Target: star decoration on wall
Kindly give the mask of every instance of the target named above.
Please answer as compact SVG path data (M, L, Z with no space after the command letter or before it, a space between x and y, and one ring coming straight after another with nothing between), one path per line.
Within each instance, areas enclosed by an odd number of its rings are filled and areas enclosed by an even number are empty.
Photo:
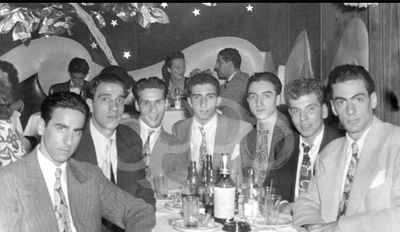
M98 45L96 45L98 44L93 41L90 45L92 49L96 49Z
M162 3L159 5L165 9L168 5L167 3Z
M253 10L253 6L249 4L250 5L246 6L247 12L252 12Z
M130 56L131 58L131 55L129 51L124 51L124 53L123 57L127 59L129 59Z
M197 16L200 15L200 10L195 8L192 13L195 15L193 16Z
M111 20L111 25L114 27L118 25L117 20Z

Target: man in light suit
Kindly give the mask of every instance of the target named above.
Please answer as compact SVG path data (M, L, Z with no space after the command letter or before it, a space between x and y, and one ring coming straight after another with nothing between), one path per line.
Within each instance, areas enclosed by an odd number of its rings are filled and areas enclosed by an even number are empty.
M170 162L164 157L173 154L178 154L183 153L187 154L189 151L187 147L178 139L165 131L161 123L163 119L165 111L167 90L164 81L156 77L141 78L132 89L132 91L135 97L135 104L140 113L139 120L131 118L122 121L123 124L128 126L139 134L143 142L143 150L148 153L143 152L143 158L146 164L146 177L152 185L154 191L154 177L159 174L169 176L168 189L179 189L181 182L187 178L187 168L176 170L175 169L176 164L164 166ZM169 172L181 171L181 175L170 176Z
M362 66L350 65L341 65L332 70L328 78L328 88L334 114L338 116L346 131L346 136L337 139L328 144L319 155L316 166L316 174L311 179L309 187L295 200L293 223L296 228L311 231L397 231L400 226L399 216L400 212L400 194L398 190L400 186L400 128L391 124L383 122L372 113L378 103L374 82L369 73Z
M48 96L43 102L41 108L42 117L38 126L38 130L41 137L41 143L30 154L12 164L0 169L1 196L0 201L0 231L29 232L44 231L48 232L61 231L101 231L101 217L104 217L128 231L150 231L155 224L155 217L153 208L142 200L134 197L117 187L106 179L99 168L93 165L70 159L80 140L88 112L88 107L80 96L74 93L66 92L60 92Z
M249 111L249 107L246 100L246 88L249 76L248 74L243 72L240 70L241 62L241 57L238 50L233 48L226 48L220 51L219 51L214 69L217 72L218 78L225 81L221 88L221 101L218 107L222 114L230 118L247 121L252 124L256 124L256 119L251 115Z
M80 59L82 58L74 57L70 62L68 68L68 72L70 76L70 80L65 82L55 84L51 86L49 90L49 94L62 91L69 91L74 92L81 95L81 96L85 97L85 88L87 87L88 83L85 79L89 71L89 65L85 59Z
M277 176L277 170L284 168L294 151L294 131L287 117L277 109L279 94L280 96L282 89L282 85L279 79L275 74L267 72L257 73L250 77L247 87L247 100L249 104L251 112L257 117L257 123L254 129L243 138L240 145L243 170L248 167L253 167L255 171L255 178L256 184L260 187L274 185L278 194L282 195L283 199L290 199L290 194L285 185L280 185L281 182L289 182L291 177L287 175ZM279 178L280 181L275 181Z
M220 87L218 80L210 74L204 72L195 75L191 77L188 83L188 90L189 94L188 103L193 108L194 116L190 118L176 122L173 126L172 130L172 134L183 141L186 145L190 147L190 160L197 162L199 172L202 159L202 141L204 140L206 145L203 151L207 154L213 156L213 169L219 169L221 158L221 153L229 153L231 156L231 171L233 179L237 177L241 178L240 174L241 166L239 151L240 151L240 141L252 128L250 123L234 119L218 114L216 109L221 99L219 95ZM203 135L201 130L204 130L204 137Z
M325 89L321 81L314 79L297 79L288 83L285 88L284 94L285 100L288 105L288 110L292 121L298 133L295 134L295 142L293 154L285 165L277 171L276 179L276 183L289 198L284 197L284 199L293 202L300 192L306 189L309 182L309 178L314 174L315 161L319 152L332 140L344 135L342 131L324 125L324 119L326 119L328 114L328 107L326 103L326 98ZM301 172L302 167L307 167L307 173Z

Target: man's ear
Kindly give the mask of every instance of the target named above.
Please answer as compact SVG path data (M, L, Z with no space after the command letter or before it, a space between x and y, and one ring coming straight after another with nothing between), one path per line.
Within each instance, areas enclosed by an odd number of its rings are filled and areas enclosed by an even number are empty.
M323 103L322 106L322 115L323 119L326 119L328 116L328 108L326 103Z
M87 97L86 102L89 107L91 113L93 113L93 100L89 98L88 99Z
M188 97L187 98L188 104L189 104L191 108L193 108L190 96Z
M135 106L136 110L140 112L140 110L139 105L137 100L135 100Z
M281 102L280 100L281 96L280 98L281 95L280 94L276 96L276 106L279 106Z
M376 91L372 92L370 96L371 102L371 108L374 109L375 109L378 103L376 92L374 92Z
M46 126L45 122L43 118L41 118L39 119L38 130L38 134L42 136L43 135L44 135L45 128Z
M334 107L334 104L332 100L330 100L331 106L332 111L335 116L339 116L338 115Z

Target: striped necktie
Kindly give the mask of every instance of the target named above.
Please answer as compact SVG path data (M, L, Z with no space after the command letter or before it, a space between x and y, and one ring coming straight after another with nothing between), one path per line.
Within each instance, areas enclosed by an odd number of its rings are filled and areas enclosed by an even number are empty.
M61 168L57 168L55 173L56 179L54 187L54 209L58 226L59 232L70 232L71 230L71 222L70 220L68 206L62 188L60 179L62 171Z
M150 177L151 175L151 171L149 167L150 157L150 139L151 135L156 131L154 130L148 130L148 135L144 145L143 148L142 154L143 160L145 164L145 168L146 178Z
M345 185L344 187L342 199L339 206L338 216L337 217L338 219L342 216L346 214L346 210L347 210L349 196L351 189L352 184L356 170L358 161L358 148L357 143L353 142L351 146L352 150L352 154L350 163L348 169L345 181Z
M208 154L207 150L207 146L205 134L204 128L200 126L199 129L202 137L201 144L199 150L200 150L200 154L198 163L200 164L200 167L202 167L203 161L206 161L207 154Z
M311 160L310 161L309 151L311 150L312 144L307 146L305 143L302 143L303 151L303 157L302 164L300 170L299 189L299 193L303 191L307 190L312 173Z

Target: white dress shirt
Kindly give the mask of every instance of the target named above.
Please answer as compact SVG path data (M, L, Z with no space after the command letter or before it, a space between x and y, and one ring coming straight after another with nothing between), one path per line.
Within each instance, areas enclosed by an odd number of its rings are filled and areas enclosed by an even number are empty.
M116 131L114 131L113 135L109 138L107 138L99 132L93 123L93 119L90 119L90 131L93 141L96 153L97 161L98 165L108 179L111 180L110 163L111 162L112 169L114 175L115 183L117 183L117 162L118 162L116 142ZM110 139L114 140L113 141L111 149L111 155L110 153L108 158L106 152L107 150L107 145Z
M203 127L205 132L205 136L207 145L207 150L209 155L213 156L214 150L215 141L217 124L217 114L215 114L205 125L201 125L193 116L193 122L191 128L191 141L190 145L191 153L191 160L197 162L197 166L199 170L201 164L199 163L200 151L200 147L202 139L202 136L199 127Z
M226 81L227 82L231 81L234 76L237 72L238 71L236 71L232 73Z
M143 145L143 147L147 139L149 130L154 130L153 134L151 134L149 141L150 154L151 154L154 146L161 132L161 124L160 126L156 128L152 128L147 125L142 119L139 119L140 129L140 136L142 140Z
M56 179L55 173L57 168L61 168L62 172L60 177L61 185L68 207L68 212L71 222L71 226L72 232L76 232L76 228L75 228L71 214L71 210L69 202L68 190L67 181L67 173L66 167L67 163L66 162L62 164L59 166L57 166L51 161L41 153L40 148L41 145L39 145L39 149L37 149L37 155L40 168L44 177L47 188L53 205L54 205L54 187Z
M268 155L270 154L270 150L273 136L273 133L277 118L277 112L275 112L269 117L267 121L263 127L264 128L263 130L267 129L269 131L268 134ZM260 122L257 122L257 140L259 135L258 131L262 128L260 128Z
M320 146L323 138L324 128L325 130L324 125L322 129L312 142L312 146L309 152L310 159L312 170L314 170L314 167L317 156L319 152ZM294 199L296 199L299 194L299 188L300 170L302 165L304 154L303 150L304 150L302 145L303 143L308 146L309 145L306 141L305 143L303 136L300 136L299 143L299 154L298 159L296 176L295 189L295 195ZM314 173L311 174L314 175Z
M352 143L355 142L357 143L358 151L358 159L360 159L361 152L367 135L370 130L372 126L372 125L367 129L366 129L357 141L354 141L346 132L346 162L344 170L341 171L344 173L343 178L341 191L340 193L342 194L344 189L345 183L346 178L349 166L351 161L352 153Z

